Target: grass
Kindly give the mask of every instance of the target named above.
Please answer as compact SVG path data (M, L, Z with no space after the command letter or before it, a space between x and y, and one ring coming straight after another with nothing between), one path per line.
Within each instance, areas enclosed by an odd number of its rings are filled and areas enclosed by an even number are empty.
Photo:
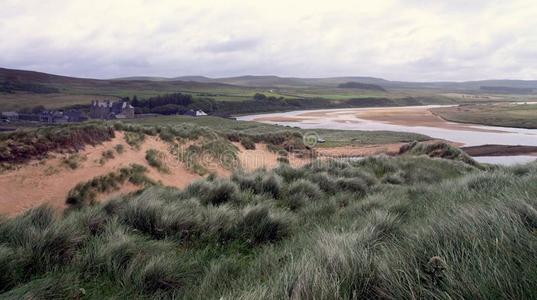
M271 171L261 170L251 173L235 173L229 178L208 177L182 190L157 186L149 187L142 192L102 204L80 201L75 209L59 215L47 206L36 208L16 217L0 220L0 297L16 299L38 295L57 298L78 297L82 292L93 298L279 299L432 298L534 298L537 268L534 262L537 247L537 207L537 164L481 169L463 161L407 154L399 157L374 157L356 161L321 161L296 169L284 164Z
M110 149L109 149L102 152L101 157L99 161L100 164L103 165L109 160L114 159L115 157L114 151Z
M497 104L495 105L468 105L450 108L438 108L433 110L434 113L439 115L443 118L450 121L456 122L480 124L494 126L525 128L536 129L537 127L537 104Z
M114 146L114 148L117 154L122 154L125 150L125 146L124 148L123 144L118 144Z
M0 134L0 163L5 164L20 164L25 163L33 159L40 159L46 157L50 152L57 151L61 152L70 151L77 151L82 149L87 145L95 145L114 138L114 132L113 128L101 123L85 123L87 124L70 125L47 127L32 129L21 129L14 132Z
M146 155L145 157L149 165L155 168L160 172L165 173L169 173L170 171L163 161L164 157L165 157L164 153L154 149L150 149L146 151Z
M280 135L280 139L285 138L281 136L282 134L289 135L298 134L299 139L306 134L314 133L321 138L325 139L326 143L318 144L315 147L328 147L352 145L360 145L390 143L420 141L431 139L426 136L417 134L400 132L378 131L338 130L331 130L321 129L307 130L296 128L245 121L238 121L230 119L215 117L204 117L200 118L185 116L166 116L164 117L146 118L130 120L126 121L126 125L131 124L142 126L182 126L185 124L192 124L199 127L208 128L221 134L227 135L230 140L238 142L241 141L241 137L249 138L256 142L262 141L271 144L279 144L267 139L271 136L274 137Z
M121 168L116 172L112 172L106 175L99 176L94 178L89 181L77 184L74 188L69 191L66 201L66 203L72 207L78 207L95 204L97 195L117 190L127 181L136 185L145 185L154 184L154 182L145 176L146 168L140 165L133 164L128 167Z
M73 170L78 169L81 165L86 159L87 158L77 153L75 153L63 158L61 161L62 165L63 165L68 168Z

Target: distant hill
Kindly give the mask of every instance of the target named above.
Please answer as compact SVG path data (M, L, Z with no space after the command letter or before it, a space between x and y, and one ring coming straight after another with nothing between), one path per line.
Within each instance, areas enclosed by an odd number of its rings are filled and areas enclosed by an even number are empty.
M207 83L222 83L240 86L251 87L322 87L333 88L349 82L355 82L376 85L384 89L422 89L448 91L482 91L481 86L503 87L519 89L531 89L537 92L537 80L488 80L459 82L451 81L424 82L391 81L380 78L361 76L334 77L322 78L306 78L290 77L268 76L259 76L247 75L247 76L212 78L201 76L187 76L170 78L154 77L140 77L145 80L156 81L163 81L184 80Z
M55 90L72 89L82 90L99 88L104 90L117 89L137 90L160 89L171 90L205 87L230 87L230 84L209 81L204 83L202 76L181 77L183 80L160 77L134 77L115 79L97 79L70 77L39 72L0 68L0 82L2 85L15 84L37 85L50 88Z
M339 88L343 88L360 89L366 90L383 91L385 92L386 90L380 86L373 84L369 84L357 82L348 82L337 85Z
M496 93L520 94L531 94L534 90L531 88L508 87L500 86L481 86L480 89L484 91Z
M56 75L39 72L0 68L0 82L12 82L33 83L45 85L55 88L60 88L65 85L83 87L101 87L108 88L113 87L138 90L149 89L155 90L160 89L168 90L173 89L186 89L190 87L204 87L233 86L269 88L274 87L294 87L298 88L317 87L336 88L341 85L352 82L364 85L374 85L383 89L424 89L444 91L483 91L482 87L499 87L512 89L513 93L522 92L526 94L527 90L516 90L520 89L530 89L534 92L537 91L537 80L490 80L459 82L417 82L391 81L379 78L358 76L319 78L308 78L269 76L254 76L250 75L234 77L212 78L201 76L184 76L171 78L143 76L109 79L96 79L80 78ZM494 90L484 90L493 93Z

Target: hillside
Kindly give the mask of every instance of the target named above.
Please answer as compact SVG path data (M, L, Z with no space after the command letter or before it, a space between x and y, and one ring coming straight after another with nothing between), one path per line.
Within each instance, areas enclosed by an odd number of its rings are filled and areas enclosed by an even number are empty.
M271 171L237 172L228 178L207 178L180 189L155 186L105 203L82 204L71 208L63 215L58 215L48 206L41 206L16 217L0 222L0 297L4 299L37 298L79 298L87 295L97 298L222 299L275 299L432 298L447 299L534 298L537 268L534 262L537 246L536 228L537 168L535 164L514 167L483 170L459 161L408 155L394 158L380 157L348 162L336 161L317 162L298 168L282 165Z
M347 82L338 85L338 88L357 89L370 90L377 91L386 92L386 90L380 86L372 84L367 84L359 82Z
M506 81L454 82L435 82L427 83L390 81L369 77L299 78L271 76L245 76L213 79L201 76L187 76L174 78L152 77L135 77L107 80L69 77L30 71L15 70L0 68L0 111L30 109L42 105L49 109L63 108L75 105L88 105L93 100L129 97L136 96L139 100L174 93L181 93L191 95L197 104L192 108L206 110L220 110L219 115L242 114L256 112L327 108L439 104L451 104L460 101L467 102L469 98L462 97L455 93L479 93L482 86L497 86L503 91L516 91L536 86L535 81ZM270 100L265 102L253 101L255 94L263 94ZM355 82L364 88L344 88L347 82ZM503 92L497 101L512 101L516 98L505 98Z

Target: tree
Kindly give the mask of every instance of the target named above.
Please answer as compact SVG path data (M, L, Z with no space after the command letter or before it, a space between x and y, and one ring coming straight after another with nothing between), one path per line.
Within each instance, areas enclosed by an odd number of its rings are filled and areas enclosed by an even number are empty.
M261 93L256 93L253 98L256 100L264 100L268 97L267 96Z
M38 105L38 106L33 107L31 112L34 114L39 114L47 109L42 105Z

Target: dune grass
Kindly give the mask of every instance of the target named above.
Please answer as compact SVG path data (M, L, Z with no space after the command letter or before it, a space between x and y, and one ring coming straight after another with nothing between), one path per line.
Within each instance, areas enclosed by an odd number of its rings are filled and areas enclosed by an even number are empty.
M85 295L92 298L219 299L293 299L432 298L436 299L535 298L537 242L537 164L483 170L462 161L406 155L397 158L377 157L356 161L330 161L316 162L297 169L284 164L271 171L261 170L251 173L237 172L227 179L210 176L182 190L153 186L138 194L100 204L84 202L60 216L47 206L35 208L17 217L0 220L0 297L11 299L34 297L76 298Z
M55 126L32 129L21 129L14 132L0 134L0 164L20 164L25 163L33 159L38 159L46 157L50 152L57 151L77 151L84 148L87 145L95 145L114 138L114 131L112 127L101 123L88 123L84 124Z
M164 156L164 153L155 149L150 149L146 151L146 155L145 157L149 165L155 168L160 172L165 173L169 173L170 171L169 169L163 160Z
M69 192L66 201L67 204L72 207L78 207L95 204L95 200L98 194L105 193L119 189L123 183L127 181L136 185L143 185L154 184L154 182L144 175L147 171L145 167L137 164L133 164L128 167L122 168L115 172L108 173L108 174L96 177L86 182L82 182L78 184L72 189Z

